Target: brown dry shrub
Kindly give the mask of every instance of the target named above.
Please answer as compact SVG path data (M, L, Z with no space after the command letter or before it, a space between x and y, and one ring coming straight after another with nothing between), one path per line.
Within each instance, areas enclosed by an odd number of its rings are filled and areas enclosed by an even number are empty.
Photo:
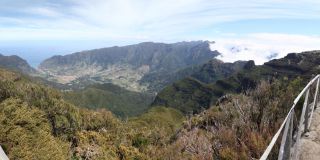
M299 78L290 83L277 81L262 81L255 89L242 94L225 96L217 105L193 117L185 123L184 128L177 136L177 140L170 145L175 147L175 156L180 156L186 159L196 158L201 159L257 159L261 156L274 134L276 132L288 111L299 89L296 87L302 82ZM271 159L277 154L275 148L271 154ZM199 153L207 156L201 157L197 157ZM170 155L174 155L174 151L170 151ZM184 157L188 154L188 158Z

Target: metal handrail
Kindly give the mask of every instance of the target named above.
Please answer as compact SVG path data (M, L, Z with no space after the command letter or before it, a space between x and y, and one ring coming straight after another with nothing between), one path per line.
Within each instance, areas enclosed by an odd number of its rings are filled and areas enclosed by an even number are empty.
M297 160L299 155L298 150L300 143L301 136L309 129L311 123L313 112L318 102L318 97L319 91L318 93L320 79L320 75L318 75L311 80L295 99L292 106L280 127L274 136L263 154L259 160L266 160L279 137L281 132L283 131L281 143L278 156L278 160L290 159ZM294 129L293 119L295 114L294 110L297 104L303 95L305 95L305 98L300 118L299 123L297 130L295 134L293 133ZM316 87L312 103L308 105L310 90L311 86L316 83Z
M0 147L0 160L9 160L9 159L3 150L1 146Z

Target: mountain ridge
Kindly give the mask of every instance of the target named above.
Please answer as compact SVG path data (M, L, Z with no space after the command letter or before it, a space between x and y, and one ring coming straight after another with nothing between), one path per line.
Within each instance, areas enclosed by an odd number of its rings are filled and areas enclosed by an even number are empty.
M30 66L27 61L20 57L16 55L14 55L6 56L0 53L0 67L15 71L21 72L25 74L35 75L38 74L37 70Z
M216 51L210 51L209 41L192 41L190 42L181 42L169 44L161 43L147 42L120 47L117 46L79 52L63 56L55 56L45 60L39 65L38 69L47 75L47 79L70 85L80 83L84 79L88 81L88 83L93 82L104 83L109 82L134 91L144 91L148 90L149 82L142 80L148 75L157 77L159 74L166 73L173 73L181 69L191 66L204 63L208 60L213 58L220 54Z
M152 105L157 106L159 105L176 108L185 113L193 112L198 113L202 110L207 108L216 103L220 96L230 93L240 93L255 88L258 83L262 80L272 80L273 78L280 79L282 78L293 79L300 77L304 79L310 79L314 75L320 72L320 51L306 51L308 52L296 53L290 53L283 58L272 60L261 65L255 65L253 61L248 61L244 68L238 72L236 72L223 79L219 79L214 82L208 83L208 84L201 82L201 80L186 78L178 81L168 86L158 93Z

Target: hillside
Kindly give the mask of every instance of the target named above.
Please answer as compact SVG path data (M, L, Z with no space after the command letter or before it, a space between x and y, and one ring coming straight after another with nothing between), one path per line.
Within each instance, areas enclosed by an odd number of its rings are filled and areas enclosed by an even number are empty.
M303 87L301 78L290 81L287 79L274 80L273 82L262 81L257 85L256 89L248 91L244 94L230 94L220 99L218 103L212 106L208 109L198 114L193 116L184 123L184 127L177 133L172 143L162 151L162 159L199 159L203 160L212 159L226 159L230 160L237 159L259 159L269 143L271 139L281 124L289 109L295 97ZM268 159L277 159L278 149L273 149ZM275 148L279 148L279 143L277 143ZM303 101L299 102L300 107Z
M80 108L66 102L62 99L62 94L58 91L32 82L30 78L20 74L1 69L0 71L0 144L10 159L46 159L50 160L63 159L105 159L109 160L132 159L146 160L154 156L154 152L164 144L167 144L173 134L181 127L184 117L178 110L161 107L156 107L152 109L145 114L128 121L123 122L114 117L109 111L101 109L97 111Z
M202 64L194 65L177 71L173 73L162 73L161 75L155 76L151 75L147 75L140 81L144 82L145 81L150 83L149 87L151 90L160 91L165 86L167 86L175 82L184 78L191 77L201 81L201 82L208 83L216 81L216 80L225 78L230 75L242 69L246 63L245 61L238 61L234 63L225 63L221 61L214 58L214 59L209 60Z
M42 72L46 74L47 79L65 84L74 85L79 85L82 87L95 83L112 83L133 91L148 91L149 88L156 89L162 89L164 86L153 87L153 80L167 79L161 75L169 75L182 69L196 65L202 64L213 58L219 54L218 52L210 50L208 41L193 41L191 42L182 42L170 44L147 42L129 46L104 48L100 49L85 51L63 56L54 56L42 62L39 67Z
M111 112L104 109L94 110L77 107L63 100L63 95L58 91L44 86L33 81L29 77L2 69L0 71L0 144L11 159L106 159L111 160L134 159L140 160L159 159L228 159L259 158L273 135L281 123L295 96L304 84L305 80L310 78L312 74L319 71L319 51L296 54L290 54L285 58L271 61L262 66L255 66L252 61L246 62L241 71L235 71L234 75L212 83L205 83L191 77L184 79L175 86L182 94L170 93L176 100L185 99L188 108L180 107L183 103L169 103L177 107L155 105L145 113L125 120L120 120L113 116ZM195 110L191 106L202 107L198 105L207 103L209 107L197 110L187 118L184 114ZM218 99L218 94L223 95L227 92L239 92L244 89L252 88L256 88L240 94L230 94ZM111 85L96 85L98 89L118 87ZM271 159L276 153L272 153Z
M215 82L215 81L223 79L227 77L244 69L245 65L247 65L247 61L237 61L233 63L225 63L221 61L216 59L213 59L209 61L201 66L199 70L194 72L190 76L202 82L207 84Z
M225 79L230 76L244 70L247 65L252 62L242 62L228 63L224 63L218 60L212 60L198 68L198 72L194 72L188 77L177 81L172 84L165 87L162 91L158 93L152 105L156 106L159 105L176 108L185 113L197 113L208 108L212 102L216 101L219 97L223 96L224 92L228 87L224 85L224 89L219 86L213 86L211 83L220 82L216 84L222 84Z
M64 92L63 95L64 99L69 102L78 106L94 109L105 108L109 110L116 115L124 118L128 117L135 116L144 112L148 109L152 101L154 96L150 94L131 91L125 89L110 83L105 84L98 84L89 86L84 89L80 90L68 91Z
M228 93L240 93L254 87L262 80L269 80L273 78L281 78L286 77L290 79L293 79L299 76L307 80L320 71L319 64L320 66L320 51L309 51L311 52L296 53L292 53L283 58L269 61L263 65L259 66L254 65L254 62L250 61L245 65L243 66L243 70L239 70L223 79L217 79L216 82L212 81L208 84L200 81L204 79L198 79L195 77L183 79L168 86L159 92L153 103L154 106L161 105L176 108L185 113L194 112L196 113L202 110L210 107L210 105L215 104L218 98ZM197 77L207 77L208 73L204 73L198 72Z
M33 75L37 73L37 71L28 64L27 61L26 61L18 56L14 55L10 56L5 56L1 54L0 55L0 67L15 71L17 71L25 74L29 74Z

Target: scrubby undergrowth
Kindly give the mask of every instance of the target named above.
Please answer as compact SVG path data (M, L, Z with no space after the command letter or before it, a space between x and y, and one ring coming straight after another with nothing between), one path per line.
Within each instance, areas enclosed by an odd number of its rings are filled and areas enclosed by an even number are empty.
M80 108L68 103L63 100L61 94L56 90L31 82L28 78L19 74L0 69L0 144L8 155L10 159L107 159L150 159L150 155L154 154L157 147L167 143L167 139L162 137L169 137L181 126L183 119L182 114L172 109L164 108L155 108L140 118L136 118L127 122L121 121L113 116L111 112L103 109L99 110L92 110Z
M132 159L136 160L153 159L157 160L186 159L242 159L259 158L282 121L292 103L293 99L300 88L301 78L289 83L286 79L261 82L256 89L242 94L228 95L220 99L218 103L207 110L197 115L191 115L188 119L179 111L172 108L162 107L155 107L140 116L124 120L117 119L108 110L90 110L77 107L64 101L59 91L31 82L28 78L16 73L0 70L0 144L11 159L94 159L123 160Z

